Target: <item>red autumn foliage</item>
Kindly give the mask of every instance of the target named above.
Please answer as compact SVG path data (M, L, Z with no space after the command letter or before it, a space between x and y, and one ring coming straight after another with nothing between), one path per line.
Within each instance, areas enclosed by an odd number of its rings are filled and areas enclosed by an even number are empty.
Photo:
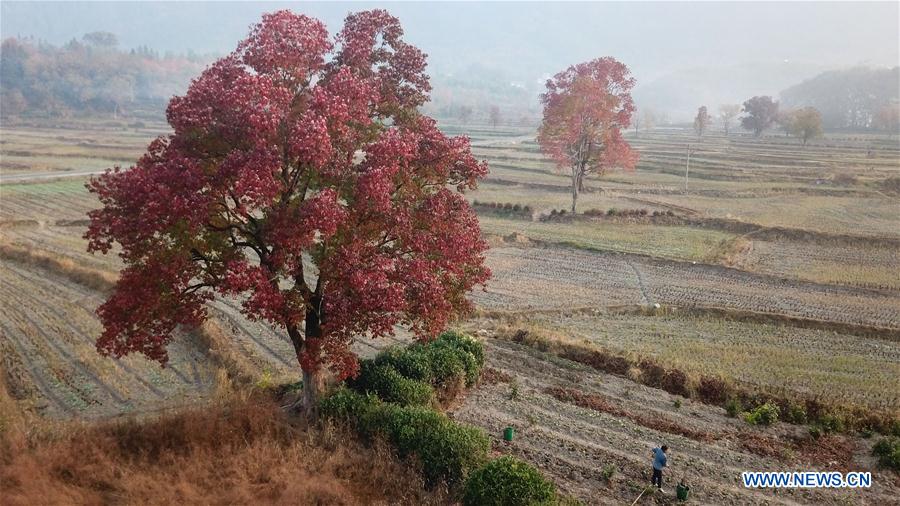
M547 81L547 91L540 96L544 107L543 119L538 138L542 151L553 159L560 170L570 170L572 175L572 213L576 210L577 197L582 188L584 177L592 173L601 175L612 168L633 169L638 157L620 133L630 125L634 107L630 91L635 83L627 67L613 58L605 57L572 66Z
M436 335L457 314L470 308L465 294L489 278L477 217L460 192L475 188L488 169L471 155L468 138L443 136L433 120L418 113L430 90L423 53L403 41L399 21L381 9L350 14L333 41L320 21L285 10L265 15L234 52L214 63L193 81L186 95L171 99L166 116L175 133L156 139L135 166L125 171L117 167L88 183L103 207L90 213L89 251L106 253L117 243L126 266L112 296L98 309L105 330L96 345L102 353L118 356L137 351L165 364L171 332L179 325L197 324L207 316L203 305L216 295L245 295L243 309L247 316L284 329L290 337L303 370L307 402L314 400L321 367L329 367L341 377L355 374L358 364L348 345L356 335L385 336L402 324L423 338Z

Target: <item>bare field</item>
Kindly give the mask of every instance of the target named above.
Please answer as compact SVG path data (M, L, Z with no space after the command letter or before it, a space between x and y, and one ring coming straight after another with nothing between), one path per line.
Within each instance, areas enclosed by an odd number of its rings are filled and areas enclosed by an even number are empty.
M900 290L900 252L896 248L860 245L832 244L817 244L813 246L801 242L785 240L776 241L752 240L752 247L746 257L740 260L740 267L784 277L802 279L820 283L841 284L890 288L894 290Z
M771 277L718 266L669 261L634 255L554 248L504 247L492 249L488 257L493 276L485 293L475 293L475 302L486 308L512 310L611 306L625 304L660 304L687 307L720 307L853 324L895 328L900 327L900 294L879 292L860 288L819 284Z
M170 361L166 368L137 356L114 360L98 356L93 343L102 330L93 310L103 301L99 294L45 270L4 261L0 270L0 311L5 316L1 325L4 366L13 395L42 413L53 417L70 416L93 418L144 410L204 397L215 385L215 372L201 348L186 334L178 335L170 348Z
M873 463L869 456L870 440L837 436L811 451L803 444L803 428L780 424L766 428L750 428L738 420L726 417L724 410L682 399L680 407L675 407L677 397L613 376L509 342L486 339L487 366L507 375L509 381L482 385L468 394L466 400L453 411L455 419L480 426L495 437L495 450L510 453L533 462L556 481L563 490L590 504L629 504L641 492L650 475L649 449L660 444L669 444L671 472L666 477L668 488L681 478L692 486L692 501L704 504L736 505L753 504L889 504L900 492L896 481L889 472L875 472L872 489L848 491L788 490L780 492L748 490L739 485L740 473L745 470L824 469L872 469ZM561 400L552 393L568 392L596 404L596 409ZM499 440L505 426L517 427L516 438L510 444ZM672 496L652 494L641 503L671 504ZM603 469L612 469L612 479L605 479ZM775 447L775 454L764 454L767 447ZM609 405L616 415L602 411Z
M706 216L737 219L766 226L776 226L806 229L835 234L849 233L876 236L900 237L898 222L900 218L900 206L896 198L882 197L799 195L783 194L785 195L736 198L711 197L690 195L674 196L654 196L654 199L662 203L689 207Z
M891 387L900 375L900 343L892 340L858 336L834 330L811 329L781 324L733 320L710 315L681 314L677 312L656 315L594 311L561 311L552 312L523 312L501 319L480 318L467 323L466 327L471 330L505 328L537 329L542 334L554 335L639 360L648 357L697 377L702 374L716 376L771 394L815 396L836 404L845 403L888 411L900 408L900 392Z
M106 120L36 121L13 124L4 124L0 131L0 148L3 154L0 169L7 176L32 173L51 172L61 173L88 170L101 170L116 165L128 166L141 155L149 141L169 130L168 125L160 122L126 121Z

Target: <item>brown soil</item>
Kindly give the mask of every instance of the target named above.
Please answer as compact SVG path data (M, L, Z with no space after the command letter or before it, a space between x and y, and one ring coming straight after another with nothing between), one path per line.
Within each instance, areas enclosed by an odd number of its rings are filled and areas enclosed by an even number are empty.
M792 448L802 429L781 423L766 428L750 427L738 419L726 417L724 410L691 401L611 375L510 342L486 338L487 366L511 376L513 383L481 383L452 414L458 420L480 426L495 438L497 452L512 454L531 461L556 481L563 492L575 495L587 504L630 504L648 482L652 447L667 443L670 448L670 465L666 475L668 493L643 496L641 504L674 504L674 482L683 478L692 488L692 501L701 504L735 505L754 504L889 504L900 492L900 488L878 470L871 490L786 490L778 492L744 489L739 483L742 470L838 470L843 467L830 463L830 451L810 452L799 450L779 455L775 448ZM516 429L516 438L511 443L501 442L502 430L509 425ZM871 470L871 462L853 456L853 470ZM614 465L615 472L611 481L604 479L603 468ZM772 451L746 448L755 442L772 447ZM675 433L674 427L687 428L693 437ZM553 394L563 393L573 402L561 401ZM679 398L683 405L674 407Z

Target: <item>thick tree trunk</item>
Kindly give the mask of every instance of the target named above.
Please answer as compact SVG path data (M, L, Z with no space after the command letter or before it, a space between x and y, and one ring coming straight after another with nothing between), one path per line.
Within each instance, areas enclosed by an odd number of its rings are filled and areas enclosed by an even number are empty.
M303 388L299 406L304 412L311 415L315 413L320 395L324 388L324 378L319 368L311 370L303 366L301 360L309 340L321 337L321 326L318 314L314 311L308 310L306 315L304 336L296 326L288 326L287 330L295 350L296 357L301 366Z
M317 408L320 395L324 389L324 380L323 376L319 370L312 371L308 371L304 369L302 373L303 388L301 402L301 406L305 413L314 414Z
M309 413L313 413L316 409L321 392L324 390L323 378L319 368L312 371L303 370L303 407ZM305 342L309 342L310 339L317 339L322 336L320 316L317 310L309 309L307 312L305 322ZM319 301L313 300L313 307L319 306Z

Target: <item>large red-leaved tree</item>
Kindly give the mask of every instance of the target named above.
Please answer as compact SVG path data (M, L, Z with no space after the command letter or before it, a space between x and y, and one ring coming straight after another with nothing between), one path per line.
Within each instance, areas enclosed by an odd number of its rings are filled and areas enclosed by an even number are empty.
M543 152L555 161L559 169L571 171L572 197L572 214L576 212L577 199L585 177L592 173L600 175L613 168L632 169L637 161L637 154L623 138L621 132L629 126L635 108L630 92L635 83L627 67L610 56L571 66L546 82L547 91L540 96L543 107L543 121L539 131L538 140Z
M323 367L343 378L354 374L359 366L348 345L358 336L387 336L400 324L424 339L438 334L454 316L469 308L466 293L489 278L477 217L459 192L474 188L488 167L473 157L466 137L447 138L433 120L418 113L430 90L424 53L403 41L399 21L381 9L351 14L333 41L320 21L285 10L265 15L233 53L217 61L193 81L185 95L171 100L166 115L174 133L152 141L145 155L130 170L113 169L87 184L103 205L90 213L89 251L106 253L117 243L125 266L112 296L97 310L105 329L96 344L102 353L118 357L136 351L165 364L166 348L177 325L198 325L206 317L205 304L217 295L243 297L243 313L282 329L292 341L303 375L304 405L311 408L321 387Z

